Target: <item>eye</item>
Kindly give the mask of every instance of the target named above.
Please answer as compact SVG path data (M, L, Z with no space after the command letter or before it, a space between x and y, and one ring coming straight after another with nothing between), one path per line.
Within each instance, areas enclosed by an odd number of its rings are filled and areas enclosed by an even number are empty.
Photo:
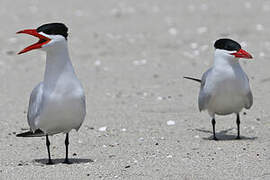
M49 29L48 29L43 32L47 34L52 34L52 31Z

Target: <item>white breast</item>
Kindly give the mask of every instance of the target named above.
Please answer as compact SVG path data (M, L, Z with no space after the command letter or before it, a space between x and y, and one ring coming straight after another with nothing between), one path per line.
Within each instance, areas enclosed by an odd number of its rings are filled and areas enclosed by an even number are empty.
M229 68L220 70L216 70L214 69L212 75L211 73L212 85L211 93L211 98L208 105L208 111L216 114L223 115L240 112L245 106L246 98L248 90L247 87L246 83L248 83L248 81L243 71L237 67L238 68L232 67L234 68Z
M85 106L83 93L75 90L68 93L61 93L53 92L48 95L44 95L43 100L43 106L42 110L40 114L40 119L37 126L41 129L45 131L49 134L54 134L62 132L66 133L73 129L79 129L84 119L85 113Z

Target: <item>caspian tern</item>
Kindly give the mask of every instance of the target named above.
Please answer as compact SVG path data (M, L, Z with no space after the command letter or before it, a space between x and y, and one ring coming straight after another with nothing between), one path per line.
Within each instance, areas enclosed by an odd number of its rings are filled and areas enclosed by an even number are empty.
M183 78L194 80L200 82L201 84L198 101L199 109L200 111L207 110L212 119L213 133L213 139L218 140L215 133L215 114L220 115L226 115L234 113L236 114L237 131L238 131L237 139L240 139L240 117L239 112L244 108L248 109L252 106L253 102L253 98L249 83L249 80L246 74L241 67L239 63L239 58L252 59L252 56L247 52L242 49L240 44L233 40L229 39L219 39L214 43L215 50L214 61L214 65L204 73L201 80L196 78L188 77Z
M49 135L60 133L66 133L65 145L66 147L66 155L64 163L70 164L68 157L69 133L72 129L78 130L81 126L85 118L86 112L86 107L84 91L80 82L75 73L69 56L67 43L68 29L63 23L52 23L48 24L44 24L36 29L28 29L17 32L18 33L24 33L39 38L39 42L27 47L17 54L21 54L36 49L40 49L45 51L47 55L46 58L46 67L43 81L38 84L33 90L30 97L27 117L30 128L30 131L16 135L19 137L35 137L46 136L46 144L48 152L48 164L53 164L50 153L50 146Z

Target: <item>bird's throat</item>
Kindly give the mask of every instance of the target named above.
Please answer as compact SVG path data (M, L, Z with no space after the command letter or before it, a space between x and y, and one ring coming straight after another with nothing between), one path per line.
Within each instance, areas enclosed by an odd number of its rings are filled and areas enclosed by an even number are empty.
M61 47L63 48L53 49L47 51L46 62L46 67L44 77L44 88L49 89L54 89L57 84L58 83L62 83L64 82L59 82L61 77L69 76L75 76L73 67L69 57L68 48L66 47Z

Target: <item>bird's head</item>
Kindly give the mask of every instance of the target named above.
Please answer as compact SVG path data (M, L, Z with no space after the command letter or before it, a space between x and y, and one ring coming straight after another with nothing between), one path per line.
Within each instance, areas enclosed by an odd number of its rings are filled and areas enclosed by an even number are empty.
M25 48L17 54L21 54L35 49L39 49L46 50L52 48L53 48L58 44L62 44L60 43L66 42L68 34L68 28L62 23L48 23L50 24L46 24L42 25L36 29L27 29L16 32L18 33L22 33L31 35L36 37L39 38L39 41Z
M219 55L224 56L230 59L240 59L238 58L252 59L252 57L249 53L242 49L240 44L233 40L229 39L220 39L215 42L214 46L216 49L216 51Z

